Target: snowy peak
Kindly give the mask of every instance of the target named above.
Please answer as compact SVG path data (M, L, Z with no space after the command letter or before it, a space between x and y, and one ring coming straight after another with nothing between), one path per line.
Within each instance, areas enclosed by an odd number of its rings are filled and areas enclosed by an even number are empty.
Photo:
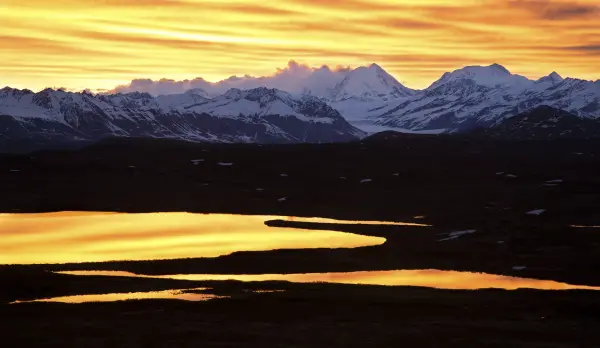
M270 116L293 117L299 120L306 121L324 123L332 123L344 120L340 113L318 98L307 95L293 95L287 92L276 89L272 89L264 87L259 87L249 90L231 89L224 94L209 100L202 104L197 105L190 109L195 112L228 117L263 117Z
M513 75L504 67L498 64L493 64L489 66L468 66L443 75L440 79L432 84L427 90L433 90L442 85L460 82L469 81L481 86L490 87L523 86L531 82L529 79L519 75Z
M254 101L266 102L273 101L276 99L280 99L289 96L289 94L285 92L272 88L272 89L264 87L259 87L243 92L245 98L249 100Z
M552 80L558 81L562 81L563 80L562 76L561 76L557 73L556 72L552 72L549 76Z
M188 90L183 94L188 95L192 95L199 96L206 99L210 99L210 97L209 95L204 89L200 88L195 88Z
M182 94L162 95L155 98L156 103L164 110L172 110L176 109L181 108L185 109L195 105L204 103L208 101L209 99L206 94L203 90L198 88L190 90Z
M537 80L536 84L544 83L548 83L552 85L560 83L564 81L564 80L558 73L554 72L552 72L552 73Z
M222 97L229 99L240 99L242 95L242 91L240 89L236 88L230 88L229 90L222 95Z
M345 78L332 90L332 101L340 101L348 99L370 100L394 98L405 97L415 94L415 91L404 86L400 83L377 64L372 64L367 67L360 67L349 72Z
M143 107L156 107L156 102L155 98L148 93L144 92L131 92L126 94L119 93L110 95L100 96L100 100L116 107L128 109L135 109Z
M497 74L502 75L511 75L510 71L500 64L494 63L488 67L489 70Z

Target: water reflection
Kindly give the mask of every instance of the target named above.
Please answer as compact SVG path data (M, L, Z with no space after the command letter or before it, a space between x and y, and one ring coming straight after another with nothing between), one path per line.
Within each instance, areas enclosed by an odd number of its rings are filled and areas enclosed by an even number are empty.
M95 275L141 277L146 278L162 278L184 280L227 280L250 281L286 281L302 283L321 282L348 284L428 287L443 289L454 289L471 290L491 288L514 290L521 288L526 288L544 290L571 290L575 289L588 290L600 290L600 287L574 285L548 280L541 280L480 273L433 270L393 270L388 271L333 272L327 273L287 274L235 275L203 274L188 274L153 276L141 275L120 271L69 271L57 273L76 275Z
M432 225L414 223L402 222L380 221L356 220L341 220L325 218L318 218L296 217L289 217L283 218L279 217L278 219L283 219L287 221L300 222L316 223L337 224L350 224L359 225L394 226L408 226L427 227Z
M170 290L146 292L120 293L81 295L58 297L28 301L16 301L11 303L48 302L76 303L99 302L110 302L130 300L151 299L170 299L192 301L205 301L225 297L211 294L192 292L207 290L206 288L194 288L196 289Z
M93 262L127 260L148 260L199 257L216 257L238 251L259 251L292 248L347 248L378 245L385 242L384 238L359 235L334 231L273 227L265 226L265 220L285 220L332 223L357 223L352 221L314 218L295 218L276 216L253 216L214 214L162 213L135 214L84 212L63 212L38 214L0 214L0 264L70 263L75 262ZM374 221L367 223L387 225L417 225L405 223L379 223Z

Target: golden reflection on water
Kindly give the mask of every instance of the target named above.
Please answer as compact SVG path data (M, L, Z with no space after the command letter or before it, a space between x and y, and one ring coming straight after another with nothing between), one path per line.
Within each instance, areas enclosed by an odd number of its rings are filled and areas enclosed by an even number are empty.
M90 275L121 276L201 281L206 280L270 281L285 281L301 283L321 282L345 284L400 286L413 286L437 288L442 289L471 290L491 288L514 290L521 288L526 288L544 290L600 290L600 287L574 285L548 280L541 280L480 273L434 270L393 270L391 271L371 271L289 274L230 275L210 274L189 274L150 276L121 271L65 271L56 273L85 276Z
M366 225L372 225L383 226L387 225L392 226L407 226L428 227L432 225L416 223L400 222L376 221L354 220L341 220L326 218L318 218L296 217L288 217L284 219L287 221L298 222L318 223L335 224L343 224Z
M120 293L99 294L81 295L68 296L58 297L28 301L18 301L12 302L12 304L34 302L51 302L74 303L101 302L111 302L129 300L154 299L173 299L191 301L205 301L224 297L211 294L188 292L186 291L199 291L206 290L206 288L194 288L196 289L170 290L146 292Z
M238 251L260 251L278 249L329 248L348 248L379 245L385 242L384 238L332 231L269 227L264 224L269 220L286 220L290 217L211 214L172 213L156 213L134 214L86 212L61 212L37 214L0 214L0 264L19 264L93 262L127 260L148 260L222 256ZM355 223L350 221L314 218L294 218L295 221L338 223ZM414 225L401 223L386 223L382 225Z

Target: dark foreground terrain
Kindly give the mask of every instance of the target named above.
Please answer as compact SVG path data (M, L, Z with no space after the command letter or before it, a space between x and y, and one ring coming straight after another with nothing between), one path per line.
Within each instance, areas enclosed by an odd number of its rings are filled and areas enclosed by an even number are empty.
M295 222L275 221L268 224L313 228L322 227L387 238L382 246L352 249L287 250L237 253L222 257L164 261L0 267L0 277L2 302L74 294L198 287L206 283L118 278L58 276L43 271L81 269L127 270L147 274L200 273L282 273L433 268L438 269L475 271L560 281L584 285L600 285L600 228L584 226L600 226L600 140L578 140L507 142L448 136L409 136L384 133L359 143L279 146L257 145L212 145L150 140L111 140L74 152L41 152L28 155L3 155L0 159L0 211L10 213L43 212L68 210L137 212L180 211L328 217L351 220L381 220L419 222L432 227L334 225L326 226ZM479 347L596 347L600 341L596 328L600 323L600 294L589 291L454 291L399 287L275 284L286 292L253 294L239 290L274 284L212 282L213 292L230 294L232 298L199 303L172 301L138 301L119 303L74 305L46 304L0 305L0 335L10 347L49 346L63 347L268 346L295 347L338 346ZM477 230L454 240L438 242L452 231ZM539 215L526 214L534 210L546 210Z
M205 302L163 301L138 301L80 304L22 304L0 307L3 346L11 347L298 347L527 347L596 347L600 338L597 329L600 318L600 297L594 293L577 291L551 292L524 290L513 292L491 290L471 292L408 288L315 284L272 284L268 286L287 290L279 293L249 293L240 291L241 284L220 284L219 292L233 297ZM246 289L266 287L252 283L243 285Z

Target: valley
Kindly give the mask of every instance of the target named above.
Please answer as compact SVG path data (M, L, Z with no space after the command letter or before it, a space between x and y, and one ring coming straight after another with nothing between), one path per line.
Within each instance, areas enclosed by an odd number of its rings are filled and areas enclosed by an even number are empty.
M556 347L593 346L597 336L600 279L593 270L600 266L600 214L598 82L564 78L555 73L535 81L513 74L501 66L467 67L448 73L423 91L406 88L376 64L347 71L335 72L319 69L302 81L231 79L170 95L135 91L98 94L49 89L38 92L8 88L0 90L0 282L0 323L3 340L24 347L105 346L146 347L214 345L235 347L264 345L310 347L389 346L396 343L426 347Z

